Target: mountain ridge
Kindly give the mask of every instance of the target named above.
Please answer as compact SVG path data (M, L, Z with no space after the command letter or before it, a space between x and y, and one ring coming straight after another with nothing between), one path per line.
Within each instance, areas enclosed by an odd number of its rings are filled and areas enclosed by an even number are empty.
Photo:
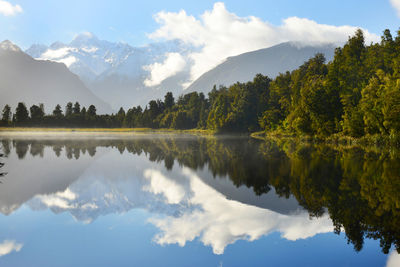
M323 53L329 62L333 57L335 46L332 44L306 44L295 42L286 42L274 46L244 53L236 56L228 57L225 61L202 75L189 86L185 91L188 92L194 92L194 91L206 93L210 91L214 85L219 86L229 86L237 82L246 82L252 80L256 74L260 73L274 79L280 73L294 70L317 53Z
M94 104L100 113L108 113L112 112L112 108L89 90L78 77L69 70L66 65L51 61L37 60L25 53L17 46L11 42L6 40L0 44L0 106L9 105L15 108L18 102L24 102L29 106L35 104L43 103L47 113L51 112L56 104L64 105L68 102L73 102L77 101L82 105L89 106L87 105Z

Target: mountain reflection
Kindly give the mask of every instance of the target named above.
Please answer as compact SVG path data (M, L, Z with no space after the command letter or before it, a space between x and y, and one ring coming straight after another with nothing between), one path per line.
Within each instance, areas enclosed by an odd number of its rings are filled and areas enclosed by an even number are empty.
M9 179L0 186L0 212L10 214L24 203L37 210L49 208L55 212L69 211L76 219L88 223L105 214L125 212L134 208L143 208L155 215L149 220L162 231L154 239L159 244L176 243L182 245L198 237L205 245L210 245L217 254L223 253L225 247L239 239L255 240L261 236L276 231L280 232L283 238L294 240L333 230L337 233L344 231L347 238L357 251L362 249L365 238L379 239L383 253L388 253L393 245L400 253L400 156L396 151L366 150L356 147L337 147L326 145L297 145L290 143L265 142L243 138L223 137L145 136L133 138L111 139L3 139L2 143Z

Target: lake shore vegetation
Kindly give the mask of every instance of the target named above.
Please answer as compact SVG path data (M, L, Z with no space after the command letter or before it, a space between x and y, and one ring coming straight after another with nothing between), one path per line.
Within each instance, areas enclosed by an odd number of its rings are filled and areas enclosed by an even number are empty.
M343 47L336 48L333 60L327 63L323 54L317 54L294 71L279 74L274 80L258 73L252 81L244 83L239 82L228 87L222 86L212 88L207 98L203 93L189 92L176 98L169 91L163 99L151 100L146 107L137 106L124 111L122 107L116 114L97 114L95 106L83 107L77 102L68 102L64 109L58 104L50 114L46 114L43 104L32 105L29 109L23 102L18 103L14 113L8 104L2 109L1 127L84 128L112 128L167 129L184 130L197 129L215 133L243 133L261 137L273 135L339 142L359 142L400 145L400 32L394 38L389 30L385 30L379 43L366 45L363 32L359 29Z

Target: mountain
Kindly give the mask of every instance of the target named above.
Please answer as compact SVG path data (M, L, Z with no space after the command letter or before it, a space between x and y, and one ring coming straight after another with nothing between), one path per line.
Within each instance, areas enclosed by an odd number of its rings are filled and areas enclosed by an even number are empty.
M36 44L31 46L26 52L28 54L37 59L49 60L57 62L64 63L71 71L79 76L86 82L94 79L105 71L117 65L127 57L134 51L134 48L125 43L112 43L107 41L99 40L97 37L90 33L83 33L74 38L68 45L57 41L48 47L44 45Z
M66 44L60 42L56 42L48 46L37 44L31 46L26 53L37 59L49 60L63 63L74 73L78 75L88 88L101 98L106 100L116 110L120 107L129 108L133 106L140 105L145 106L152 98L162 98L168 90L178 94L182 92L182 88L180 84L186 81L189 76L189 71L184 72L168 79L158 86L146 87L143 83L150 73L142 68L147 65L162 61L168 53L174 52L185 53L186 46L177 41L171 41L152 44L141 47L133 47L125 43L114 43L98 39L96 36L90 33L84 33L75 37L70 43Z
M76 74L92 92L109 103L115 111L122 107L126 109L138 105L146 106L150 100L158 98L162 99L167 92L171 91L176 96L185 93L195 91L207 93L212 89L213 85L224 85L228 86L238 81L243 82L251 80L258 72L273 78L281 72L295 69L318 52L324 53L328 60L332 59L334 51L334 45L305 45L298 43L290 42L228 58L221 64L204 74L190 85L187 89L183 90L182 85L190 79L190 63L180 72L166 79L156 86L145 86L144 82L151 74L144 67L156 63L164 62L168 53L178 53L186 58L196 49L178 41L170 41L154 43L139 47L133 47L125 43L115 43L101 40L91 33L84 33L76 36L68 45L57 41L49 46L37 44L30 47L26 53L37 59L48 60L64 63L70 71Z
M253 80L254 76L259 73L274 78L280 73L296 69L306 61L317 53L323 53L329 62L333 57L335 47L333 44L325 45L305 45L293 42L287 42L275 46L250 52L227 58L223 63L205 73L192 83L185 91L190 92L196 91L208 93L212 89L214 85L220 85L229 86L237 82L245 82Z
M0 108L6 104L16 107L18 102L24 102L29 106L35 104L44 103L47 112L51 112L57 103L63 106L70 101L74 102L78 101L81 105L88 106L91 104L95 105L99 113L107 113L112 112L111 107L92 93L76 75L70 72L66 65L60 63L40 60L36 60L22 51L20 48L9 41L3 41L0 45Z

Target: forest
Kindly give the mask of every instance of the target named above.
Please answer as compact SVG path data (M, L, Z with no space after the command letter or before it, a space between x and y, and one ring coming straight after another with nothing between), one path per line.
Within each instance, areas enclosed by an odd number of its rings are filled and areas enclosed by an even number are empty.
M274 79L258 74L250 82L234 84L228 87L222 86L213 88L207 97L202 93L193 92L182 95L176 99L169 91L162 100L151 100L146 107L133 107L125 111L122 107L116 114L106 115L97 115L95 106L83 107L78 103L68 102L64 109L58 104L51 114L45 114L43 104L33 105L28 109L24 103L18 103L14 113L8 104L2 111L1 126L46 127L82 127L137 128L208 129L218 132L229 132L248 133L260 131L271 132L280 132L295 135L326 137L338 134L357 138L369 135L388 136L399 136L400 128L400 30L394 38L389 30L384 31L380 43L366 44L362 30L357 30L354 36L350 37L344 46L336 48L333 60L327 63L323 54L317 54L294 71L280 74Z

